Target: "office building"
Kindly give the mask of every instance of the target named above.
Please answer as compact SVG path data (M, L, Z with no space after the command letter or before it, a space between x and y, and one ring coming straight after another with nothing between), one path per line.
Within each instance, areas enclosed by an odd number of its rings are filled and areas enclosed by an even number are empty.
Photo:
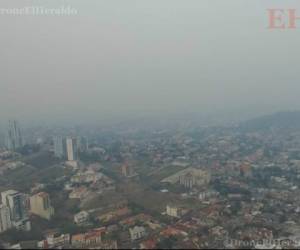
M48 194L44 192L39 192L41 193L36 194L31 197L30 198L30 212L33 214L40 216L40 217L45 219L50 220L51 218L54 214L54 209L51 205L50 199Z
M121 168L122 175L126 177L130 177L135 175L135 174L134 170L132 166L126 163L127 164L123 164Z
M78 151L82 152L86 152L88 150L89 144L88 146L88 141L87 137L82 137L78 136L77 139L77 141Z
M9 207L10 211L11 220L14 222L15 221L19 221L27 217L27 212L25 208L26 203L25 198L25 196L21 193L17 191L13 190L9 190L1 193L2 203L3 204Z
M66 140L61 136L56 136L53 138L54 152L55 157L63 159L64 158L66 158Z
M4 232L8 230L12 227L12 225L10 217L10 213L9 209L6 205L2 204L0 206L0 233Z
M17 121L13 120L14 121L10 120L8 126L8 131L6 141L6 146L8 150L14 151L22 147L23 146L23 142L21 132L20 127Z
M27 199L26 195L14 190L9 190L1 193L1 196L2 204L7 206L9 208L10 218L13 226L18 229L21 230L29 231L31 227L30 222L28 218L27 207Z
M77 139L75 138L67 138L66 141L66 146L67 160L72 162L73 161L77 161L78 159L78 152Z

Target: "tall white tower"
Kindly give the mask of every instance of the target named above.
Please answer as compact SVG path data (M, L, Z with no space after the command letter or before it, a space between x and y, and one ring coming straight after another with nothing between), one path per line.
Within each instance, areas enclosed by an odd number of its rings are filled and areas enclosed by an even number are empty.
M77 139L75 138L67 138L66 141L67 160L70 161L77 161L78 159L78 152Z

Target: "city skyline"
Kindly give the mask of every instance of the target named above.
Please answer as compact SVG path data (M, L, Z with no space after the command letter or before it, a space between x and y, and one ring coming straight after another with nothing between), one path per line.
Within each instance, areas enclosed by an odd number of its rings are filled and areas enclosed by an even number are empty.
M300 82L298 49L300 40L300 0L163 0L122 0L42 0L0 0L0 70L0 249L245 249L300 249Z

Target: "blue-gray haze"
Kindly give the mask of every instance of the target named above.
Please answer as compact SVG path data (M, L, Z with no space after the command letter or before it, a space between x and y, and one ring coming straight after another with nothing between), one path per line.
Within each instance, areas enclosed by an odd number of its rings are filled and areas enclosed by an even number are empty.
M299 28L292 30L268 30L268 8L296 9L300 17L300 2L284 0L155 0L77 0L67 1L1 0L0 9L19 8L30 6L37 6L45 8L58 8L62 6L69 6L77 10L79 14L70 16L28 15L8 15L3 12L0 16L0 122L13 118L23 121L96 121L111 117L118 118L158 115L165 116L178 113L229 114L251 115L267 113L282 110L295 110L300 108L300 84L299 67L300 21L298 21Z

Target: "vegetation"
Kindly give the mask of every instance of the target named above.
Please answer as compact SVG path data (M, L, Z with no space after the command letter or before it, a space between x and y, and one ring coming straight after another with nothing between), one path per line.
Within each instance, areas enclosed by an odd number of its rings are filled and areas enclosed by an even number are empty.
M34 154L25 158L24 162L27 164L32 166L38 169L43 169L48 168L59 163L59 160L52 155L53 154L47 151L43 151L36 154Z
M173 249L173 248L176 244L178 241L176 237L172 236L170 236L170 237L162 239L157 245L157 249Z

